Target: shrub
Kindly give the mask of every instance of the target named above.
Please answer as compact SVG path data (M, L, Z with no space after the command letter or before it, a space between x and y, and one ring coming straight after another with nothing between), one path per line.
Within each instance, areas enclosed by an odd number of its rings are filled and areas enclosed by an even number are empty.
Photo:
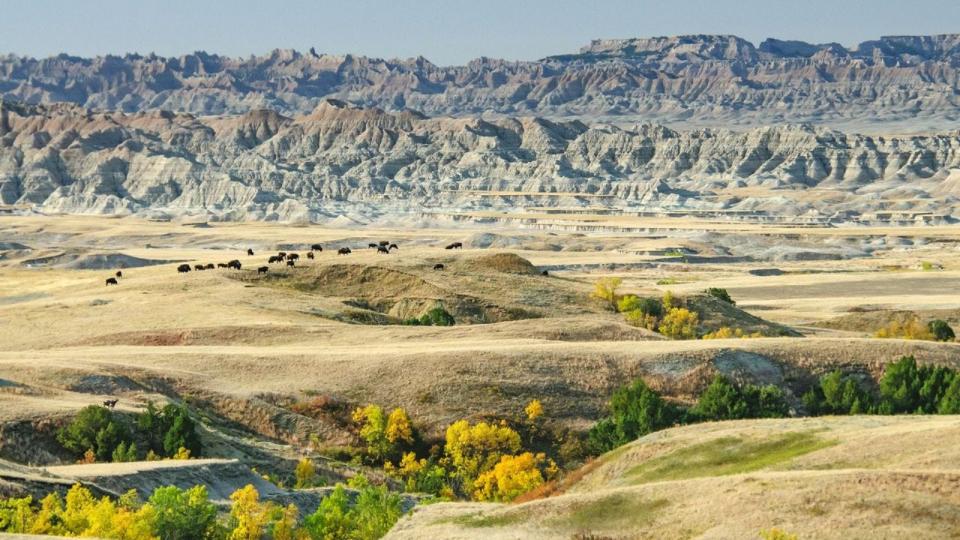
M712 339L748 338L755 338L764 337L761 332L756 332L748 334L741 328L734 328L723 326L712 332L709 332L703 335L701 339L707 340Z
M129 430L115 417L113 412L103 406L91 405L80 410L76 417L58 432L57 439L65 448L80 456L89 450L93 453L96 459L103 461L109 460L120 443L131 440Z
M402 501L398 495L390 493L383 487L370 486L364 482L359 488L355 504L351 507L344 485L338 484L331 494L324 498L314 514L307 517L304 528L312 539L343 539L374 540L385 535L402 514Z
M393 456L399 455L403 448L413 443L414 435L411 423L407 414L402 408L395 409L387 416L380 406L371 404L355 410L352 416L353 420L360 425L359 435L367 444L366 454L379 464Z
M455 324L454 317L441 306L436 306L419 318L419 325L428 326L451 326Z
M448 489L446 479L447 473L442 467L426 459L417 459L415 452L409 452L404 454L397 467L390 462L385 463L384 469L387 474L404 482L405 490L411 492L429 493L435 495L440 495Z
M202 454L202 444L196 429L196 423L190 416L186 407L181 405L169 404L158 410L153 402L148 402L144 411L137 416L136 422L137 430L141 438L146 442L148 455L152 454L168 457L174 457L182 447L189 451L190 455L199 458Z
M818 385L803 395L802 399L807 410L811 415L826 414L860 414L868 411L872 401L869 394L860 387L856 380L849 376L845 376L840 370L836 370L821 377Z
M955 377L955 371L942 367L918 366L913 356L905 356L896 362L888 364L879 382L879 391L880 401L878 412L885 414L916 413L936 413L940 407L940 402Z
M270 519L271 509L268 505L261 503L259 499L259 493L253 485L249 484L230 495L232 503L230 513L231 532L228 536L229 540L260 540L266 531Z
M660 323L659 332L664 335L673 339L692 339L696 337L696 331L699 320L697 314L684 308L670 308Z
M708 295L735 306L736 303L730 296L727 290L723 288L707 288L704 292Z
M532 399L527 405L524 410L528 422L532 424L537 422L541 418L544 413L543 407L540 401L536 399Z
M625 312L640 311L641 313L655 317L659 317L663 315L663 305L659 299L646 297L638 297L634 295L627 295L618 301L617 305L619 312Z
M631 325L637 327L645 328L649 330L656 330L658 323L657 317L646 313L638 309L625 312L624 317L626 322Z
M930 333L936 341L954 341L956 336L953 330L946 321L937 319L929 322L927 326Z
M111 457L113 462L132 462L137 460L137 447L135 443L130 443L128 447L127 442L121 442L114 450Z

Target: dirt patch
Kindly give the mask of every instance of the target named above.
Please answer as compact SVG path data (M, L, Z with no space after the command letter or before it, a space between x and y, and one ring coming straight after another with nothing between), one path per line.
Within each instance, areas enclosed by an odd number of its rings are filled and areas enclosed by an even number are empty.
M499 254L486 255L469 259L465 261L453 265L456 270L479 272L492 272L516 274L529 275L535 275L541 272L531 263L527 260L513 253L497 253Z

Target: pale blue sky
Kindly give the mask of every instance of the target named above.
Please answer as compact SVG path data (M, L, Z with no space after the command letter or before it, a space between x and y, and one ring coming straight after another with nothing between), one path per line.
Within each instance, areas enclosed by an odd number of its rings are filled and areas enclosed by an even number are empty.
M436 0L223 1L185 0L0 0L0 52L44 57L64 52L82 56L134 52L174 56L198 50L236 56L261 54L275 48L315 49L319 52L360 54L388 58L422 55L441 65L457 64L481 56L515 59L534 59L577 50L591 39L700 33L731 33L758 43L766 37L822 42L835 41L847 45L889 34L923 34L960 32L960 0L607 0L488 0L484 1Z

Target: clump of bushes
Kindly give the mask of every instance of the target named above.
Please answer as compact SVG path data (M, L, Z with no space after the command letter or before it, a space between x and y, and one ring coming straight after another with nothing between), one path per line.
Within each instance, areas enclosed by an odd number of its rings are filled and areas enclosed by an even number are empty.
M875 337L882 338L891 338L917 340L942 341L954 341L956 336L953 330L947 322L939 319L933 320L924 325L917 317L903 321L898 320L890 322L889 324L875 332Z
M137 415L133 423L122 415L102 406L92 405L84 408L67 424L58 431L57 438L61 445L86 462L101 461L135 461L140 458L153 459L162 457L182 459L201 456L202 445L193 420L184 406L169 404L159 410L149 401L145 410Z
M588 437L589 450L594 453L602 453L627 443L649 433L675 425L715 420L784 417L790 412L783 392L774 385L762 386L735 383L718 374L700 396L696 405L690 408L685 408L666 401L641 380L616 391L610 400L609 415L596 423L590 431Z
M947 322L939 319L937 319L929 322L927 326L928 330L935 340L945 342L950 341L954 341L956 337L954 331Z
M709 288L704 291L707 295L718 299L732 305L736 305L736 303L730 296L727 290L723 288Z
M403 325L420 326L451 326L455 324L455 318L441 306L436 306L419 318L414 318L403 320Z

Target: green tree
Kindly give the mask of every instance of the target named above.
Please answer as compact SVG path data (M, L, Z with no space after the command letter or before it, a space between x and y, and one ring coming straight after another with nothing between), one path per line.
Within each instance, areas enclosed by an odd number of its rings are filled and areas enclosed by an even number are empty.
M933 320L928 323L928 329L936 341L954 341L956 336L953 330L946 321L936 319L938 320Z
M697 404L694 410L697 415L705 419L714 420L722 420L747 418L750 413L750 407L738 388L728 379L718 374L700 396Z
M107 461L112 457L112 453L121 442L130 441L130 435L127 429L115 418L113 413L104 407L91 405L80 410L76 417L59 431L57 435L58 441L67 449L79 456L83 454L88 450L92 451L98 460Z
M112 453L112 462L132 462L138 460L137 444L132 442L128 445L126 442L121 442Z
M321 501L316 511L306 518L304 525L308 533L313 540L335 540L350 539L353 531L353 523L350 514L350 502L346 490L342 484L338 484L330 494Z
M937 411L941 414L960 414L960 377L955 374L940 400Z
M154 510L151 523L154 532L163 540L201 540L217 538L220 529L217 522L217 508L209 499L206 487L199 485L188 490L183 490L175 486L160 487L154 491L148 501Z
M169 426L163 438L163 448L167 456L175 456L181 447L187 449L192 457L201 457L202 446L199 436L196 431L196 424L190 417L186 407L171 405L164 407L163 418L163 424Z
M437 306L420 317L419 321L419 325L430 326L451 326L455 324L455 318L441 306Z

